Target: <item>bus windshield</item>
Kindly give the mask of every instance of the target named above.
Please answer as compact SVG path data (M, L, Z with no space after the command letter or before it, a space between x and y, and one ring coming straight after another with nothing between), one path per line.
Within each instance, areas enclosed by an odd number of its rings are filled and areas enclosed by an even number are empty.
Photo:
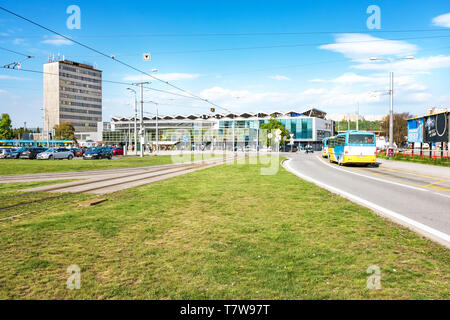
M374 139L374 135L370 134L350 134L348 140L348 144L355 144L372 145L375 143Z

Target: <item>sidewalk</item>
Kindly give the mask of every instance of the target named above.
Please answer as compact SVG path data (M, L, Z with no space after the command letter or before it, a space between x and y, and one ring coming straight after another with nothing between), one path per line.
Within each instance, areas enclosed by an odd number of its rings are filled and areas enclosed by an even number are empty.
M392 169L396 169L426 175L436 177L437 179L450 180L450 168L448 167L438 166L418 163L402 161L382 159L378 158L376 163L380 163L382 167Z

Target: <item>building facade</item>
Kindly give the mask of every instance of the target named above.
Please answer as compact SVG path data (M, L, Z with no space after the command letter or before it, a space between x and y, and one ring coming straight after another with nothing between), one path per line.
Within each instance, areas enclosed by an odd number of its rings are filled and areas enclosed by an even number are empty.
M206 144L228 142L233 141L233 133L236 142L245 145L250 145L261 139L261 125L268 122L272 116L282 123L292 136L295 145L305 146L310 145L316 149L320 149L324 138L332 136L334 132L334 121L325 119L326 113L315 109L311 109L304 112L265 112L253 113L247 112L241 113L219 114L210 115L203 114L160 116L156 120L156 116L148 117L144 115L145 139L147 144L154 145L157 139L159 145L173 145L186 140L192 141L200 139ZM112 117L109 129L102 132L102 142L110 145L125 144L132 145L134 140L134 117ZM158 139L156 136L156 127L158 127ZM138 118L138 132L140 120Z
M57 125L63 122L69 122L74 126L76 134L79 138L83 134L97 134L97 123L102 121L102 71L94 69L94 67L88 65L66 60L44 63L44 132L49 132Z

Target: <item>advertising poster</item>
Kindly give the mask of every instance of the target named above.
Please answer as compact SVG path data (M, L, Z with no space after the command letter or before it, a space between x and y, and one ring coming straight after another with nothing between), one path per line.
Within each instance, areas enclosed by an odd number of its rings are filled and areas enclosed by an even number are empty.
M422 143L423 141L423 134L424 126L423 128L424 118L420 118L418 119L414 119L408 120L408 142L415 143Z
M449 141L449 126L448 113L434 114L436 115L426 116L424 119L424 137L425 142L445 142Z

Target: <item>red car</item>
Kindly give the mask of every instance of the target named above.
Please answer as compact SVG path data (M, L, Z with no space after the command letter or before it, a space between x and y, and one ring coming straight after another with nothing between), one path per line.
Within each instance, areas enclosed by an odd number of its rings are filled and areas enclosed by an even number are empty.
M118 155L123 155L124 153L123 148L113 148L113 155L117 156Z
M75 157L82 157L84 152L83 149L72 148L71 150L74 154Z

